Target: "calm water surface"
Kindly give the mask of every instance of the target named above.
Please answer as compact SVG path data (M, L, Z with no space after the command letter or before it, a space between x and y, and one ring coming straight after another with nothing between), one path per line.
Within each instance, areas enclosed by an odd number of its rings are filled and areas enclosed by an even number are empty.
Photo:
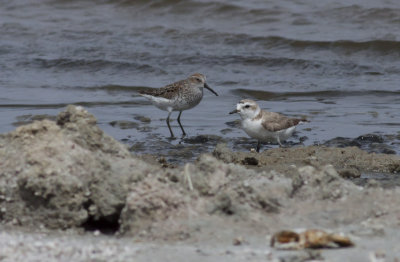
M11 131L23 120L27 120L36 115L55 115L68 104L81 104L97 117L100 127L115 138L133 147L134 151L141 153L161 153L183 151L191 157L196 157L192 150L210 151L218 140L227 142L234 148L248 150L254 143L234 122L239 116L227 115L239 100L245 98L256 99L263 108L293 116L306 116L312 123L300 127L292 142L303 140L305 145L323 143L336 137L355 138L366 133L374 133L385 137L385 143L399 154L400 150L399 132L400 128L400 1L340 0L331 1L303 0L277 1L245 0L225 1L190 0L128 1L0 0L0 133ZM195 72L205 73L210 86L220 94L219 98L206 90L204 99L197 107L182 114L182 122L189 136L186 140L168 140L169 131L165 123L166 113L154 107L137 93L139 89L160 87L186 77ZM172 127L177 135L181 132L175 120ZM152 119L143 121L143 116Z

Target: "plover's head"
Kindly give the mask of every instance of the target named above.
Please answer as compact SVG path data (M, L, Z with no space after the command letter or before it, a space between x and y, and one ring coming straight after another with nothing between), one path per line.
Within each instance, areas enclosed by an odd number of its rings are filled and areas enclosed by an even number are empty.
M238 113L239 113L242 119L246 119L250 118L251 119L255 117L259 114L261 110L257 103L255 101L248 99L243 99L245 100L241 100L237 105L236 110L234 110L229 114Z
M192 75L188 78L188 80L192 86L200 88L201 90L204 88L208 89L209 90L217 96L219 95L214 91L214 90L210 88L206 82L206 77L203 75L199 73L196 73Z

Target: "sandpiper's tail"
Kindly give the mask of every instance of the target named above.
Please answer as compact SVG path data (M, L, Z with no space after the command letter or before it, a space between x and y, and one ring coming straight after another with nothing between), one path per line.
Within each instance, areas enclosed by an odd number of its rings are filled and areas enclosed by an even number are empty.
M140 90L139 93L139 95L144 96L148 95L152 95L152 94L151 90Z
M156 98L156 94L154 94L154 90L141 90L138 92L140 96L147 98L145 99L154 100Z

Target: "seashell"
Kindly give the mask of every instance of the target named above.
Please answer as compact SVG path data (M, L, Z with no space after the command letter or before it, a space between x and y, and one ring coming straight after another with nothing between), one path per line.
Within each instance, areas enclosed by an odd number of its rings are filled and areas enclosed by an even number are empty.
M328 233L322 230L316 229L311 229L300 233L295 232L286 230L277 232L271 237L270 244L271 247L275 247L279 249L301 249L310 248L314 249L321 248L329 248L350 247L355 245L350 239L350 238L338 233Z

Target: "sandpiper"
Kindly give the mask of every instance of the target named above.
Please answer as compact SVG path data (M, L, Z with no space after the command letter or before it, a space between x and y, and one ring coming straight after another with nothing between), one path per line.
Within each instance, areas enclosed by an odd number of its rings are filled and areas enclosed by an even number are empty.
M282 147L282 142L291 137L297 125L301 122L310 122L306 119L290 118L278 113L262 110L255 101L248 99L243 99L237 105L236 111L235 109L229 114L239 113L242 119L242 126L244 130L249 136L258 140L256 152L259 152L261 142L278 143Z
M168 111L168 116L166 120L171 136L174 137L174 134L170 126L170 116L173 111L180 111L177 119L180 127L184 137L186 134L180 121L182 111L190 109L198 105L201 100L203 96L203 87L209 90L217 96L218 95L214 90L210 88L206 82L206 77L199 73L195 73L186 79L170 84L164 87L152 90L146 91L141 91L140 94L151 101L153 105L164 111Z

